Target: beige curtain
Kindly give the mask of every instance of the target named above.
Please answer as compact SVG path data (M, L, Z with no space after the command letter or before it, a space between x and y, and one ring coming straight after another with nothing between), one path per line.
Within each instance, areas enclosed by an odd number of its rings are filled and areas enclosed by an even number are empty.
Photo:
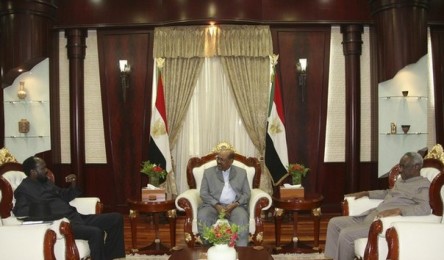
M155 29L154 48L154 57L160 57L166 59L163 71L168 126L169 126L170 149L174 148L188 108L197 78L202 67L204 57L221 56L223 65L232 86L237 106L248 133L262 158L264 154L270 77L269 57L272 53L272 46L271 33L268 26L254 26L222 25L218 27L199 26L181 27L163 27ZM272 189L269 174L262 174L261 179L261 188L270 193ZM264 173L268 172L262 167Z
M223 67L228 76L235 98L238 109L249 136L259 153L262 159L265 151L265 142L269 96L270 76L270 63L269 56L272 55L272 43L271 34L268 26L239 26L227 25L221 27L217 35L217 55L221 56ZM261 165L263 174L261 178L260 188L272 194L272 182L262 160Z
M189 106L194 89L196 85L196 82L202 68L204 58L192 57L194 58L167 58L165 61L165 66L163 70L165 89L165 96L167 120L169 129L170 149L173 149L176 143L178 134L180 131Z
M222 57L222 62L224 69L227 73L234 95L238 110L248 133L254 145L259 152L262 158L265 151L265 143L269 93L270 67L269 58L259 57ZM261 177L261 188L271 194L272 191L271 181L268 174L265 174L265 169L261 163L263 174Z

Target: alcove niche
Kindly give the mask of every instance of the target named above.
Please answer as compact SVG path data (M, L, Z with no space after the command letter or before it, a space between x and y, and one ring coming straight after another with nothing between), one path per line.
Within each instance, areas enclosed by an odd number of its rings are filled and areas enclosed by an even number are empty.
M4 108L5 128L4 144L20 163L25 159L37 153L43 152L51 149L50 131L49 86L49 59L46 58L27 71L23 72L15 78L12 84L3 89L4 99L3 104ZM24 91L26 92L26 96L21 92L22 99L18 94L20 89L20 85L24 86ZM29 122L29 129L26 133L27 127Z
M416 63L408 65L398 72L392 79L379 83L378 87L379 105L379 141L378 164L378 176L382 176L398 163L402 155L410 151L417 151L427 146L428 124L427 110L429 99L428 95L429 84L428 55L425 55Z

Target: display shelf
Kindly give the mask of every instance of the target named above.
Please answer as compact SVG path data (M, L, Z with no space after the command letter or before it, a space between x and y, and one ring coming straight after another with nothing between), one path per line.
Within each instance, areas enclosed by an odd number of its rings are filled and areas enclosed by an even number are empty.
M388 132L384 133L380 133L380 135L398 135L402 136L409 135L425 135L429 133L425 132L419 132L403 133L395 133L395 134Z
M50 101L44 100L13 100L11 101L4 101L5 104L45 104L49 102Z
M388 100L393 99L428 99L428 97L426 96L404 96L400 95L402 96L382 96L378 98Z
M9 136L5 136L5 138L12 139L21 139L36 138L40 138L51 137L48 135L11 135Z

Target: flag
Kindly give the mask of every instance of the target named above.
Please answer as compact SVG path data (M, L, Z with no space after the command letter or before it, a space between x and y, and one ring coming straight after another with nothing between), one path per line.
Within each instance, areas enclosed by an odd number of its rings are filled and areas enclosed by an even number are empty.
M157 85L155 97L155 105L152 110L150 128L150 136L148 158L150 162L158 165L167 171L169 175L172 171L172 166L169 143L168 129L166 117L166 112L162 76L159 69L158 76Z
M288 159L288 154L286 138L285 123L284 113L279 79L275 68L273 73L274 77L271 86L269 108L267 124L266 146L265 157L265 163L272 176L273 183L275 185L285 177L287 173Z

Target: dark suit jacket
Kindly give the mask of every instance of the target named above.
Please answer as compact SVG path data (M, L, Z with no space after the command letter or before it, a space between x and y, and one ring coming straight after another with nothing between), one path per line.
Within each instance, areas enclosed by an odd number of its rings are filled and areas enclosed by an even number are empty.
M205 170L202 181L200 191L200 195L203 201L202 207L209 206L213 206L218 203L225 183L223 177L222 172L215 166ZM235 201L239 202L241 206L247 207L250 198L251 192L247 178L247 174L245 170L236 166L232 165L230 171L229 182L236 195Z
M81 194L80 190L73 188L61 188L55 185L49 180L45 183L40 183L39 181L33 180L27 177L20 184L15 191L14 194L16 202L12 212L17 216L28 216L29 210L29 205L34 201L45 200L49 202L52 214L62 216L68 218L73 223L83 223L81 216L76 209L69 204L70 201Z

